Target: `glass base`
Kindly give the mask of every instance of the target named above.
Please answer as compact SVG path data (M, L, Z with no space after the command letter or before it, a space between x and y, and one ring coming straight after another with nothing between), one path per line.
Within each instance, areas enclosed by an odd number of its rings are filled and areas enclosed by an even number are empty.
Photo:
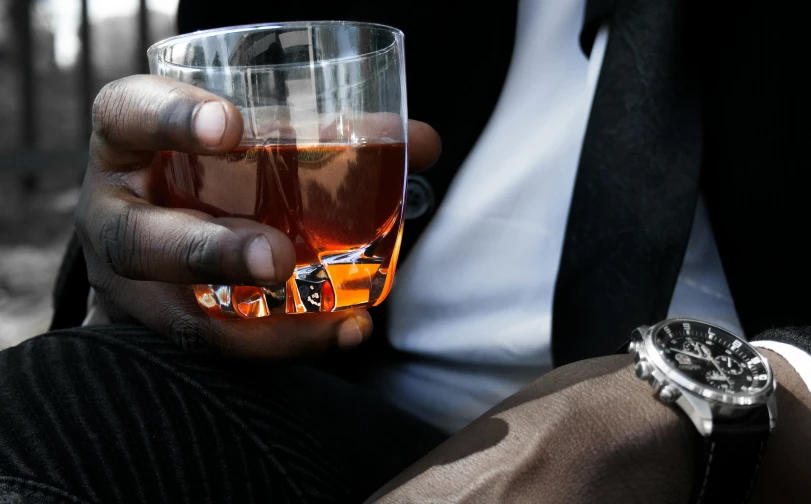
M257 318L277 314L328 312L374 306L383 301L390 290L393 277L394 269L383 265L383 259L363 257L358 252L324 257L320 266L299 266L285 285L275 289L265 287L249 286L194 285L194 292L199 304L209 316L220 319L239 318ZM391 262L395 263L396 255Z

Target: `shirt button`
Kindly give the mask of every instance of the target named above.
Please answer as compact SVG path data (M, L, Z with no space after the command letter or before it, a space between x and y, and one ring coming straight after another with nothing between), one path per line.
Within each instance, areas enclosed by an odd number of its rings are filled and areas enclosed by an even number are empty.
M433 190L430 184L424 177L417 175L410 175L407 180L406 202L405 215L405 219L415 219L423 216L433 209L435 202Z

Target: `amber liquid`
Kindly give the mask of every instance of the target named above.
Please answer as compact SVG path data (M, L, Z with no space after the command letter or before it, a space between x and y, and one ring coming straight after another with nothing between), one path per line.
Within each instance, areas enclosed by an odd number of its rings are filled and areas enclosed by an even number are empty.
M224 156L201 156L169 151L161 153L161 164L155 164L151 173L150 196L154 203L168 207L196 209L217 217L243 217L283 230L295 245L298 271L286 284L286 292L272 297L269 290L248 286L194 286L198 302L211 315L217 317L239 316L249 318L280 312L330 311L379 304L390 291L401 237L406 154L405 143L379 143L375 144L298 146L294 145L266 145L240 148ZM280 295L285 298L281 307L273 308Z

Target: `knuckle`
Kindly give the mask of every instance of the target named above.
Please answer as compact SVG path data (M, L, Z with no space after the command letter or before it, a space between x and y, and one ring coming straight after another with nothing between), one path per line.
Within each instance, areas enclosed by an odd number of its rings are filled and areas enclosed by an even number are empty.
M115 145L124 142L136 131L139 135L159 140L178 126L189 126L195 104L177 83L147 81L145 76L132 76L111 82L104 86L95 99L92 110L93 129L94 135L107 143Z
M125 79L120 79L108 83L101 90L95 98L92 108L92 122L94 134L104 139L108 139L115 136L115 132L119 126L126 99L124 91L126 84Z
M138 228L138 217L131 207L127 207L124 211L108 218L100 228L97 239L98 247L98 254L102 261L115 273L121 276L131 278L140 276L138 265L136 248Z
M203 321L199 318L187 313L180 313L170 319L168 323L168 335L171 341L178 345L184 352L211 352L213 347L209 329Z
M201 275L213 277L217 275L221 268L223 260L223 255L216 235L205 233L192 237L188 242L185 255L186 261L185 266L191 271Z

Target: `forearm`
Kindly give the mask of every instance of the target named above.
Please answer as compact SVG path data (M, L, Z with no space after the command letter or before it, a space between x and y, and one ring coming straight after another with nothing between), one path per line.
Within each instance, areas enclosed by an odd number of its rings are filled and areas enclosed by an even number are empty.
M499 404L381 489L371 500L382 502L487 502L538 501L554 503L622 502L632 495L637 502L688 502L693 485L693 463L698 436L689 420L675 408L665 407L654 398L648 384L634 378L631 356L624 355L584 361L555 370ZM764 349L778 381L778 419L776 428L767 445L751 503L792 502L811 502L811 465L806 462L811 449L811 392L791 365L779 355Z
M647 384L634 377L632 356L622 355L584 361L552 371L493 408L419 461L378 492L371 500L377 502L536 502L561 503L622 502L629 488L634 488L639 502L686 502L689 497L694 433L675 409L664 407L654 399Z

